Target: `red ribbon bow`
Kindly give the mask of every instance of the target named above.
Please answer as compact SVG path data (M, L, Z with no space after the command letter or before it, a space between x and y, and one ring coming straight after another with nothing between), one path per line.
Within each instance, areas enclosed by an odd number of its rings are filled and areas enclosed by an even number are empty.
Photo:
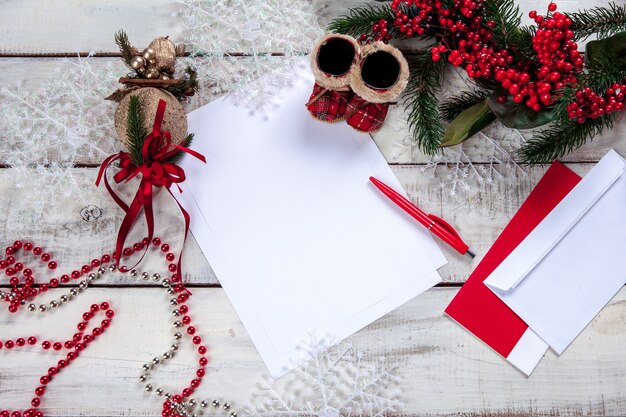
M152 241L154 232L153 197L152 187L165 187L176 202L185 220L184 246L189 228L190 217L169 189L173 183L182 191L178 185L185 180L185 173L183 169L169 160L173 156L180 151L185 152L206 163L204 156L197 152L185 147L171 143L171 133L161 129L166 106L166 101L160 100L158 105L152 132L145 138L142 149L142 165L136 165L127 152L121 152L110 156L102 163L96 182L97 187L103 178L105 186L114 200L126 213L118 233L115 252L115 259L118 266L127 235L143 207L148 230L148 242ZM114 175L115 183L127 182L141 173L141 181L136 194L129 207L111 187L107 179L106 172L109 166L118 159L121 170ZM177 272L182 282L182 275L181 264L183 248L181 248L178 260ZM146 245L143 255L136 265L143 259L149 245ZM124 271L130 268L120 267Z

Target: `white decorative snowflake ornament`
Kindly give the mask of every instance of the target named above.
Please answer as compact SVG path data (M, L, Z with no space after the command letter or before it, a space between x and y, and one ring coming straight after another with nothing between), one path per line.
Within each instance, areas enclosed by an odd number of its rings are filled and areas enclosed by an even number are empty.
M373 360L366 360L363 354L347 343L332 346L328 339L317 339L312 336L311 341L302 349L311 355L311 359L303 365L295 368L286 375L276 380L269 379L263 382L253 400L256 405L245 413L256 417L300 416L333 417L376 417L390 414L398 411L402 404L399 398L400 392L400 380L397 375L398 365L388 363L385 357L379 357Z

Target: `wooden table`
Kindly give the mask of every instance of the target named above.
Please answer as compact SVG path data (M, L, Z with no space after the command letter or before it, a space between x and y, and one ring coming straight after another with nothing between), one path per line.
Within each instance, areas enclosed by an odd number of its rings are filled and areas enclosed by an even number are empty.
M626 415L626 290L622 290L559 358L549 351L529 379L444 315L442 311L547 168L533 165L512 181L478 184L478 189L455 197L439 186L440 180L422 172L428 159L419 153L398 152L398 138L406 134L397 109L385 128L373 137L412 199L428 210L454 223L479 255L473 263L443 247L450 263L440 270L445 282L413 300L354 335L349 341L372 361L382 354L399 363L405 405L398 414L419 415L482 415L505 416L548 415ZM71 305L45 318L0 312L0 339L30 333L60 338L71 332L79 314L92 302L110 300L117 310L114 326L73 365L54 380L43 403L49 415L158 415L160 405L143 391L138 379L140 365L166 348L172 332L168 323L169 309L162 289L149 282L113 274ZM66 65L56 57L75 55L76 51L96 51L96 66L116 59L112 32L125 27L136 45L146 45L152 37L166 33L178 41L179 29L171 13L179 7L174 0L132 1L79 1L11 0L2 3L0 30L0 86L23 80L23 88L35 89L55 76L55 70ZM0 241L7 245L20 237L43 243L65 268L84 263L112 247L122 214L105 192L92 186L100 160L84 157L74 170L88 203L102 210L98 218L85 220L79 212L87 205L57 194L41 219L32 219L32 208L21 202L26 195L38 192L38 188L15 189L11 171L0 154L0 226ZM191 304L192 315L198 319L210 347L211 363L199 396L224 398L239 406L245 406L266 371L252 343L193 238L189 239L186 249L188 280L194 294ZM24 408L42 371L58 358L55 353L0 351L0 407ZM626 156L625 122L564 159L572 169L583 175L611 146ZM158 234L180 242L180 221L175 207L164 204L158 215ZM189 355L181 354L157 376L180 386L192 369ZM361 1L313 1L322 25ZM474 138L464 149L475 166L491 162L482 141ZM605 3L597 0L586 2L561 1L565 10ZM438 179L455 167L439 166ZM548 1L533 1L533 5L543 11ZM246 56L234 60L232 65L245 65ZM149 15L139 31L136 25Z

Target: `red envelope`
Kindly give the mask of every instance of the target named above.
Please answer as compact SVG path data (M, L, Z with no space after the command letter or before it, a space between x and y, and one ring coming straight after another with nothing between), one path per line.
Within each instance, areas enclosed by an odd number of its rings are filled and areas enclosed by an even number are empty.
M483 282L495 269L581 180L579 176L556 160L548 170L514 216L463 286L445 310L447 314L527 375L533 371L547 349L547 344L534 333L523 320L519 317L486 286Z

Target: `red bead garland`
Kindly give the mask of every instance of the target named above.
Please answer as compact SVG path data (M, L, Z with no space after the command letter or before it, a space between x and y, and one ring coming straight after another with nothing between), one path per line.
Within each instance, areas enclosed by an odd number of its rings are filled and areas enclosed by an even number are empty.
M89 312L84 313L83 317L84 321L80 322L82 329L71 338L63 342L51 342L47 340L41 342L41 348L46 351L52 346L54 350L59 351L64 348L70 351L66 354L66 359L59 360L56 365L48 369L47 374L43 375L39 380L40 386L35 389L35 396L31 401L31 408L22 411L18 410L0 410L0 416L10 415L12 417L43 417L43 413L37 410L41 403L41 399L45 393L45 386L53 380L55 375L68 366L79 356L79 353L85 349L109 327L110 321L114 314L114 312L106 302L99 305L93 304ZM27 339L21 338L5 340L4 343L0 342L0 349L4 348L9 349L16 347L31 346L37 344L37 338L30 335ZM109 318L102 320L99 327L95 326L91 332L85 332L88 323L96 316L94 313L103 313Z
M110 263L115 256L104 253L100 259L94 259L77 270L72 271L70 275L64 274L57 278L51 278L48 283L36 285L32 269L26 268L20 263L16 263L16 257L21 249L26 253L30 252L47 266L48 270L56 270L57 264L49 253L45 253L41 247L36 247L31 243L18 240L4 250L8 257L0 262L0 268L9 279L11 293L0 299L9 303L8 310L15 314L19 308L51 287L56 288L60 282L65 283L70 282L70 277L75 280L104 264ZM82 316L82 320L77 325L78 332L69 339L64 341L43 340L40 344L42 350L68 350L66 359L62 359L38 380L41 385L35 389L35 396L31 401L31 407L22 411L0 410L0 417L43 417L43 413L38 408L45 393L45 387L53 380L55 375L75 361L79 354L108 329L115 314L108 302L92 305ZM176 272L175 256L169 252L170 246L157 237L150 242L145 239L133 245L133 249L123 250L123 257L143 249L149 243L158 248L170 264L168 268L172 273L171 282L176 283L172 288L177 293L178 313L184 315L182 322L187 327L185 332L197 347L199 368L194 372L194 377L180 393L163 402L162 417L182 417L171 404L181 403L193 393L199 386L206 373L205 368L209 362L205 355L208 350L197 333L196 327L192 325L192 319L188 314L189 308L185 303L190 296ZM0 349L10 350L19 347L36 345L38 341L36 335L10 340L0 341ZM104 314L105 318L88 333L87 328L90 321L100 314ZM23 283L16 275L21 272Z

